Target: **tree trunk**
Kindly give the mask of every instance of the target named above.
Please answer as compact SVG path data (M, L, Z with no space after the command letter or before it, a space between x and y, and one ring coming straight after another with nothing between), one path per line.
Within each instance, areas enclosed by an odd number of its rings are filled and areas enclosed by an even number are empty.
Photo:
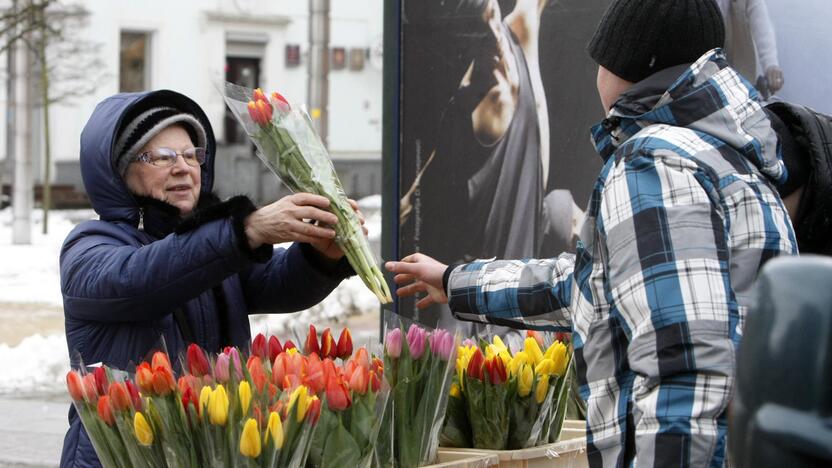
M46 52L47 38L46 15L45 11L47 2L43 2L40 9L40 16L39 20L41 35L39 43L39 47L41 96L43 108L44 136L44 163L43 196L42 202L43 206L43 234L48 234L48 217L51 206L51 157L50 134L49 107L49 80L47 66Z

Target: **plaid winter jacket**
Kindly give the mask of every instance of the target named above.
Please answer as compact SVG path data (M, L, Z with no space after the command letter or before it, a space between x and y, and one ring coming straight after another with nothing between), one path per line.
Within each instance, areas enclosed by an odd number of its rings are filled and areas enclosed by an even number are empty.
M618 101L605 120L592 129L593 142L605 163L594 185L576 254L541 260L478 261L454 267L448 278L449 305L457 318L521 328L561 330L572 328L579 383L587 404L588 456L592 467L649 466L722 466L726 455L726 411L733 385L735 354L740 340L752 284L763 263L780 255L797 253L794 231L773 183L786 179L785 168L779 158L777 140L753 87L728 66L722 51L713 49L691 65L666 69L633 86Z

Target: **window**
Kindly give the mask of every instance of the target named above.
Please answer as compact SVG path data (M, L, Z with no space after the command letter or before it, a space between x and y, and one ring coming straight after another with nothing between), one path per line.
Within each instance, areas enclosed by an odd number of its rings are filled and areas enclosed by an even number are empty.
M150 88L149 76L150 66L150 33L144 32L135 32L121 31L120 43L119 92L136 92L146 90Z

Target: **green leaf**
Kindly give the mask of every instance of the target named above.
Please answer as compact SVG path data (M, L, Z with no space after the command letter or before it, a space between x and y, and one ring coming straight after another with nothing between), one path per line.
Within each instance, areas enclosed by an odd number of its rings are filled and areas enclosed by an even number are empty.
M342 467L347 468L352 467L356 467L361 457L361 453L359 448L355 441L348 431L339 423L335 429L329 433L323 453L323 459L322 468L338 468Z

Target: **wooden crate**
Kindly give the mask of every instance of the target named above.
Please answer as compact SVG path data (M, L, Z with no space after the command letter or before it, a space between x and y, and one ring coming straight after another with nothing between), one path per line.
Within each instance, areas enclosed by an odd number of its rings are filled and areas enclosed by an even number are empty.
M440 449L437 454L437 459L435 464L422 466L425 468L486 468L499 465L499 461L497 456L492 454L474 453L468 451L444 450Z
M586 453L586 435L583 421L566 421L558 442L531 448L515 450L494 450L450 448L446 449L440 448L438 453L453 452L473 454L483 454L497 457L499 468L588 468L588 461Z

